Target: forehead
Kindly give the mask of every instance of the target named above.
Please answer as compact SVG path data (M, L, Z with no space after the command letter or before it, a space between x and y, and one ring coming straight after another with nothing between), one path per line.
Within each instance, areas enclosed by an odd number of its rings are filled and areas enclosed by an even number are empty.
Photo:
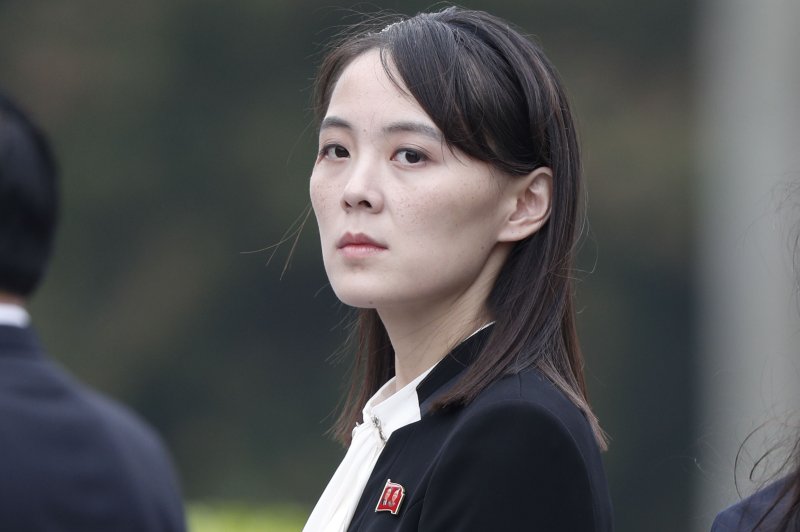
M387 65L393 74L391 78L387 73L378 50L372 49L355 58L343 71L333 89L327 111L326 116L342 116L350 120L362 119L371 121L384 120L412 119L426 122L433 127L433 122L408 91L389 59Z

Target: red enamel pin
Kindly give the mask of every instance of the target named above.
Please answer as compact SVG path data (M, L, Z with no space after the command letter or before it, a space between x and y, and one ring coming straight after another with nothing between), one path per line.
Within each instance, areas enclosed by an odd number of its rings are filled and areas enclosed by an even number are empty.
M402 485L393 482L388 478L374 512L387 511L394 515L397 515L405 495L405 491Z

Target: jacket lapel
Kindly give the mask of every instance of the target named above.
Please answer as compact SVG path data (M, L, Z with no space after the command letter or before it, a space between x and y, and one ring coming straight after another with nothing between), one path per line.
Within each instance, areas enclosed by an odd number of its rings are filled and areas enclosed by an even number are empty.
M458 378L477 358L490 335L493 326L488 326L474 334L457 346L436 365L421 383L417 387L417 394L420 406L420 413L423 418L430 413L431 408L437 399L454 386Z

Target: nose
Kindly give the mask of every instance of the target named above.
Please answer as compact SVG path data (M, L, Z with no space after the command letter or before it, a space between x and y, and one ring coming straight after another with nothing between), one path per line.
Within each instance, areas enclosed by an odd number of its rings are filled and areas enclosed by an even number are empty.
M359 210L364 210L368 212L379 212L383 207L383 194L380 188L379 178L377 165L373 164L368 161L362 160L359 164L353 165L352 172L342 193L341 204L346 211Z

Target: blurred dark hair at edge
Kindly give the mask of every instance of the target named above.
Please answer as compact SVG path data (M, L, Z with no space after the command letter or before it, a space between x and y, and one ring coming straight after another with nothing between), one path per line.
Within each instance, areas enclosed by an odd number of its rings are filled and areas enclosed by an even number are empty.
M748 481L758 482L759 490L770 489L773 493L765 509L745 507L743 514L759 511L758 520L751 530L768 530L776 532L792 532L800 530L800 435L793 434L784 441L775 444L755 461L748 474ZM738 470L744 459L748 442L760 431L765 429L767 424L763 424L751 432L740 446L736 457L734 470ZM770 472L769 463L782 451L788 451L788 455L782 458L778 457L779 466ZM741 495L738 479L736 481L737 491ZM769 528L762 528L768 524ZM771 487L767 488L768 483Z
M775 495L761 515L753 528L753 532L769 522L777 524L777 528L771 528L776 532L789 532L800 531L800 435L794 426L792 434L786 437L785 441L776 443L755 461L747 476L750 481L757 481L760 471L767 471L767 477L758 481L762 490L768 483L775 482ZM799 314L800 312L800 220L793 226L793 267L795 274L795 287ZM783 199L778 208L787 208L794 198L793 205L796 210L800 204L797 200L800 196L800 183L794 183L782 191ZM750 433L740 446L736 457L734 470L737 470L742 461L749 440L766 427L766 422ZM770 474L768 463L774 455L778 454L781 450L789 452L784 458L779 460L780 466ZM789 430L788 424L781 424L785 430ZM739 486L737 481L737 491L739 491Z
M59 206L56 164L46 137L32 121L0 90L0 291L26 298L33 293L44 276L52 250L57 223Z

